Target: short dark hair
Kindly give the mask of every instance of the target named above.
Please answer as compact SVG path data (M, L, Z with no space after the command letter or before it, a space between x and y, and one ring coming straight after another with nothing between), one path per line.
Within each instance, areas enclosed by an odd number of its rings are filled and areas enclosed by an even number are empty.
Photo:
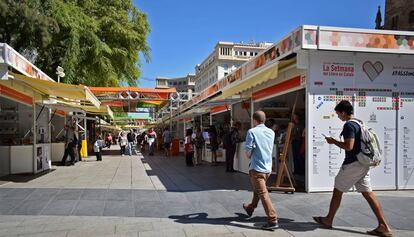
M186 131L186 136L191 136L193 132L191 128L188 128Z
M341 100L335 107L335 111L340 112L344 112L348 115L353 115L354 113L354 109L351 103L347 100Z
M259 123L264 123L266 119L266 116L264 112L260 110L258 111L256 111L253 115L253 119Z

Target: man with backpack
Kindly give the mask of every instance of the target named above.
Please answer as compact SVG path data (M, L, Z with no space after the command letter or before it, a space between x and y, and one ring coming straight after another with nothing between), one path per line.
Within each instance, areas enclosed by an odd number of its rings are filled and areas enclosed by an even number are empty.
M241 123L237 121L238 122L235 122L233 127L231 128L229 132L224 135L223 141L223 145L226 151L226 172L235 172L234 167L234 157L236 152L237 146L237 144L240 140L239 130L241 126Z
M345 159L335 179L333 194L330 205L329 211L326 217L312 217L317 223L326 228L332 228L332 224L336 213L340 205L343 193L348 192L354 185L357 191L362 193L363 197L366 199L374 213L378 221L378 226L373 230L366 232L371 235L382 236L392 236L390 228L386 221L380 204L371 188L369 172L371 166L378 165L379 162L365 162L366 158L365 154L361 154L361 138L365 144L374 142L376 141L366 141L364 136L367 132L361 121L354 118L354 110L352 105L349 101L343 100L334 108L340 120L345 122L341 135L344 137L344 142L331 137L325 137L327 143L335 145L345 150Z

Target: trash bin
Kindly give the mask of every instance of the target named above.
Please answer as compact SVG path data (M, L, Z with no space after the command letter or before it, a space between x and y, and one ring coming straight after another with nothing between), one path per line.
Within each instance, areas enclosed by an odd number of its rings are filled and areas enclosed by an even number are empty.
M172 156L176 156L179 155L179 139L174 138L173 140L172 138L171 150L171 154Z

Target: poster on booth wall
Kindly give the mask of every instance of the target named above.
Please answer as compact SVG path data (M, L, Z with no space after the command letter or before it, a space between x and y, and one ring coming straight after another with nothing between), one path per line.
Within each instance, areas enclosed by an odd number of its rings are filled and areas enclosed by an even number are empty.
M49 146L48 144L39 144L37 145L36 146L36 171L39 172L50 169L51 167L50 153Z
M398 189L414 189L414 122L414 64L412 63L414 60L414 56L405 55L407 56L401 56L398 61L395 61L393 68L392 75L399 78L400 97L398 115L398 154Z
M398 155L399 159L398 168L398 189L414 189L414 128L413 124L414 118L414 90L411 92L402 92L400 99L400 106L398 114Z
M345 152L334 145L329 145L326 141L324 135L333 137L339 139L344 124L337 116L334 109L338 102L342 100L347 100L352 101L355 92L348 90L344 88L353 88L355 79L355 67L354 58L352 53L325 52L311 52L310 73L308 80L309 93L308 96L308 133L307 137L308 145L308 191L332 191L334 184L334 179L338 172L344 160Z
M371 183L374 189L396 189L397 142L397 118L399 87L398 89L399 78L393 76L393 63L399 61L396 55L357 54L355 58L356 72L355 91L357 96L355 103L355 116L363 121L369 127L373 128L379 139L383 154L383 160L379 166L371 169L370 173L371 177Z
M331 191L334 185L334 179L338 172L344 160L345 155L344 151L338 148L337 146L326 143L325 136L329 136L340 140L340 134L344 124L337 116L334 110L334 108L338 102L345 99L352 101L353 93L347 92L345 94L342 88L324 88L314 89L308 96L309 121L308 136L308 163L309 191Z

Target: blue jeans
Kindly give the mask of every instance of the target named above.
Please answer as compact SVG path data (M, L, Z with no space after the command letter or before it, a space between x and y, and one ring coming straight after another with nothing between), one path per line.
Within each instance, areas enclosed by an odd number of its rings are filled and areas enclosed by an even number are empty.
M132 142L128 142L128 149L129 155L132 155L132 152L134 148L133 149L134 143Z

